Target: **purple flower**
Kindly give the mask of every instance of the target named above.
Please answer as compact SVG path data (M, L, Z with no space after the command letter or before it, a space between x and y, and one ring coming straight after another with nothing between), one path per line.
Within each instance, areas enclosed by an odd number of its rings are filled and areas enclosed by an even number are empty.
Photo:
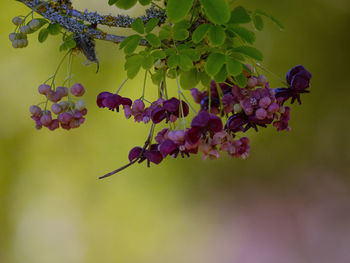
M157 124L166 119L167 123L169 121L173 122L182 115L180 102L179 100L175 98L171 98L171 99L164 101L162 106L159 105L154 108L151 113L151 116L153 123ZM189 113L189 109L188 105L184 102L182 100L182 108L184 117L186 117Z
M303 66L300 65L293 68L287 73L286 78L287 83L291 86L292 89L298 92L304 91L305 89L309 87L310 80L312 76L310 72L306 70Z
M116 110L119 112L119 106L121 105L130 107L132 104L132 100L128 98L124 98L119 95L110 93L111 92L101 92L97 97L97 103L98 107L102 108L106 108L105 107L113 111Z

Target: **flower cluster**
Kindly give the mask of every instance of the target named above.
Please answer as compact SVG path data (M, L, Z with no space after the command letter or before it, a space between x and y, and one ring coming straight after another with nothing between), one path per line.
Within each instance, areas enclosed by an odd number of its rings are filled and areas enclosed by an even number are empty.
M12 20L13 24L16 25L19 32L14 32L9 34L9 38L12 43L13 48L23 48L28 46L28 43L27 34L29 34L33 31L37 30L40 26L40 21L37 19L32 19L29 23L25 24L25 19L24 19L20 17L14 17Z
M156 100L148 107L146 107L142 99L137 99L133 103L131 99L123 97L117 94L113 94L109 92L101 92L97 97L97 103L98 107L103 108L107 108L110 110L119 112L119 107L123 106L124 113L127 120L133 116L135 121L138 122L148 123L151 119L154 124L158 124L164 120L168 123L169 122L175 122L181 116L186 117L189 113L189 108L186 103L175 98L174 97L168 100L160 99Z
M67 130L80 127L85 121L85 117L83 117L87 114L86 103L82 100L74 101L70 99L69 94L68 88L64 87L57 87L54 91L51 86L44 84L39 86L38 90L40 94L44 95L48 99L45 103L45 108L41 109L39 106L33 105L30 108L31 118L35 121L37 129L41 129L43 126L48 128L50 130L55 130L60 127ZM70 94L76 97L80 97L84 95L85 91L84 87L78 83L73 85L70 89ZM49 101L52 102L51 111L46 109ZM68 97L68 100L61 100L65 97ZM57 115L55 118L51 115Z
M248 131L251 127L258 132L258 127L267 127L270 123L279 131L289 131L290 107L284 105L290 98L292 103L297 99L300 103L300 94L308 92L311 75L303 66L296 66L287 73L286 80L288 87L275 89L270 88L269 83L264 75L254 76L252 72L244 71L247 81L246 87L239 87L233 77L222 83L217 83L213 80L207 91L200 91L196 88L191 90L192 97L196 103L200 105L200 112L192 119L190 127L180 130L171 128L165 128L158 132L154 139L155 143L146 142L145 147L134 147L129 153L129 159L130 163L147 161L148 167L150 163L159 164L168 156L175 158L179 156L183 157L202 152L204 160L209 159L218 159L223 151L230 157L240 158L244 159L248 157L250 149L248 137L240 137L238 133ZM123 106L126 118L133 116L136 122L148 123L152 121L152 127L164 120L168 122L174 122L181 116L186 117L189 113L188 104L175 98L166 100L161 98L152 103L147 108L142 99L138 99L133 102L129 99L107 92L101 92L97 98L98 107L103 107L119 111L119 106ZM150 135L154 134L152 129ZM225 124L222 123L225 118Z

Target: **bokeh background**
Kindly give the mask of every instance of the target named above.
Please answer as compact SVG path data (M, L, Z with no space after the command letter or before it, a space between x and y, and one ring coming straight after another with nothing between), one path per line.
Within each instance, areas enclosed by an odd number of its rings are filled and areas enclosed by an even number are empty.
M168 159L160 165L148 169L143 165L135 166L109 179L100 181L96 178L126 163L129 149L144 142L148 128L105 110L99 110L95 105L95 98L100 91L114 91L125 78L123 54L111 43L98 42L97 50L101 63L100 73L95 74L95 66L83 66L84 59L80 57L74 60L75 79L85 85L88 91L85 97L89 110L86 124L74 131L36 131L28 112L29 106L42 100L37 93L37 86L52 74L63 54L58 51L60 37L52 37L43 44L37 43L36 36L30 36L30 45L27 49L14 50L7 36L13 30L12 17L30 12L26 7L15 1L6 1L1 4L0 55L0 263L24 262L29 263L150 262L253 263L309 263L350 262L350 111L349 58L350 2L346 0L269 0L236 1L251 8L263 8L277 17L287 26L283 33L267 21L264 33L258 33L257 45L265 54L264 66L282 77L293 65L302 64L313 73L312 93L303 97L303 105L292 108L291 132L277 133L272 127L258 134L250 133L252 140L251 157L244 161L225 158L203 162L199 156L188 159ZM75 8L117 14L119 10L108 7L107 1L74 0ZM142 73L139 78L127 83L122 93L137 98L141 93ZM143 14L138 6L130 11L131 15ZM273 86L278 87L278 81L267 73ZM148 96L157 93L150 82Z

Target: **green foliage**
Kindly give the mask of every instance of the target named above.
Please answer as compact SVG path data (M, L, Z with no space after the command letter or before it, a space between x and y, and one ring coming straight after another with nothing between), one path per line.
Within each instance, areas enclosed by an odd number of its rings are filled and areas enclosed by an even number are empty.
M141 18L137 18L136 21L135 19L131 25L131 28L135 31L140 34L144 34L145 30L143 22Z
M209 20L215 24L221 25L227 23L230 19L230 9L227 0L214 0L216 1L208 0L199 0L202 5L205 11L205 13Z
M67 35L64 34L62 38L63 42L60 47L60 51L65 51L76 47L76 42L74 40L74 36L73 34Z
M180 21L184 19L187 15L191 8L193 3L193 0L168 0L167 7L166 11L167 11L168 20L175 23Z
M252 60L261 61L263 57L262 53L251 45L255 43L256 36L253 31L245 27L245 23L263 31L264 25L263 17L267 18L282 27L278 21L268 14L261 10L250 11L241 6L237 6L231 12L227 0L201 0L197 1L191 0L168 0L166 7L168 22L160 26L159 30L154 30L159 24L159 18L153 18L144 25L141 18L136 18L130 27L137 33L127 37L120 45L126 55L125 69L129 78L134 78L142 68L151 72L153 83L158 85L167 78L173 79L178 75L182 89L191 89L200 84L208 86L212 79L218 82L224 82L228 79L241 87L246 86L246 78L242 73L246 63ZM110 0L110 4L115 4L119 7L125 8L133 6L137 1L130 1L127 6L123 0ZM143 37L148 45L136 51ZM143 5L149 5L151 1L138 1Z
M218 26L212 26L209 31L209 38L212 46L219 46L223 45L226 37L225 32L223 28L223 27L216 25Z

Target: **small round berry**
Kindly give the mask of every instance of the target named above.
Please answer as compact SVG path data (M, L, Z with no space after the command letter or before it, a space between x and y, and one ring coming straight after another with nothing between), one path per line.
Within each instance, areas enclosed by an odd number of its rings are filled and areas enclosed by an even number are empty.
M11 42L13 43L12 44L13 48L19 48L20 46L20 42L19 41L21 40L15 40Z
M37 29L40 25L40 23L38 19L34 19L30 21L28 25L32 30L33 30Z
M239 113L243 110L242 106L239 104L235 104L233 110L235 111L233 112Z
M82 110L81 111L81 112L83 116L87 115L88 110L86 108Z
M268 112L271 113L275 113L279 111L279 105L276 103L272 103L268 108Z
M259 75L258 78L258 86L265 86L265 85L267 81L266 77L263 75Z
M77 97L83 96L85 92L85 90L83 86L81 84L77 83L78 84L74 84L71 88L70 90L73 95Z
M72 120L73 116L71 113L65 112L63 113L61 113L58 117L58 119L61 124L67 124Z
M18 40L19 42L19 47L22 48L29 46L28 45L28 40L26 39L22 39Z
M68 96L68 88L64 87L57 87L56 90L57 94L58 93L63 97Z
M52 121L48 127L48 129L52 131L58 129L59 127L59 122L56 118L55 120L52 120Z
M30 112L33 116L40 117L42 115L42 111L41 108L35 105L31 105L33 106L30 106Z
M75 105L75 109L81 111L86 108L86 105L84 101L83 100L79 100Z
M79 119L72 119L69 123L70 128L76 128L80 127L80 123Z
M17 17L15 17L12 19L12 23L17 26L18 26L24 22L25 21L21 18L16 16Z
M259 108L256 112L255 114L257 118L257 119L262 120L263 120L267 117L267 113L265 109L261 108Z
M15 33L10 33L9 36L9 38L11 42L15 40L17 36L17 34Z
M256 77L252 77L248 79L247 82L247 88L250 88L251 89L256 87L258 83L258 79Z
M61 94L55 91L52 91L52 89L49 93L48 97L50 101L55 103L61 100L62 98Z
M57 115L61 113L63 110L59 104L55 103L53 105L52 103L51 109L53 113Z
M50 91L51 91L51 87L50 86L46 84L43 84L39 86L38 89L39 93L43 95L49 95Z
M44 114L43 114L40 119L40 121L43 126L47 126L51 124L52 120L51 113L49 112Z
M68 108L69 104L68 101L63 101L59 102L59 105L62 109L64 111Z
M267 97L263 97L261 100L260 98L259 105L261 108L266 108L264 109L269 108L267 107L271 104L271 100L270 98L266 96Z
M26 34L28 34L31 30L31 28L29 26L25 25L21 27L20 28L21 33Z

